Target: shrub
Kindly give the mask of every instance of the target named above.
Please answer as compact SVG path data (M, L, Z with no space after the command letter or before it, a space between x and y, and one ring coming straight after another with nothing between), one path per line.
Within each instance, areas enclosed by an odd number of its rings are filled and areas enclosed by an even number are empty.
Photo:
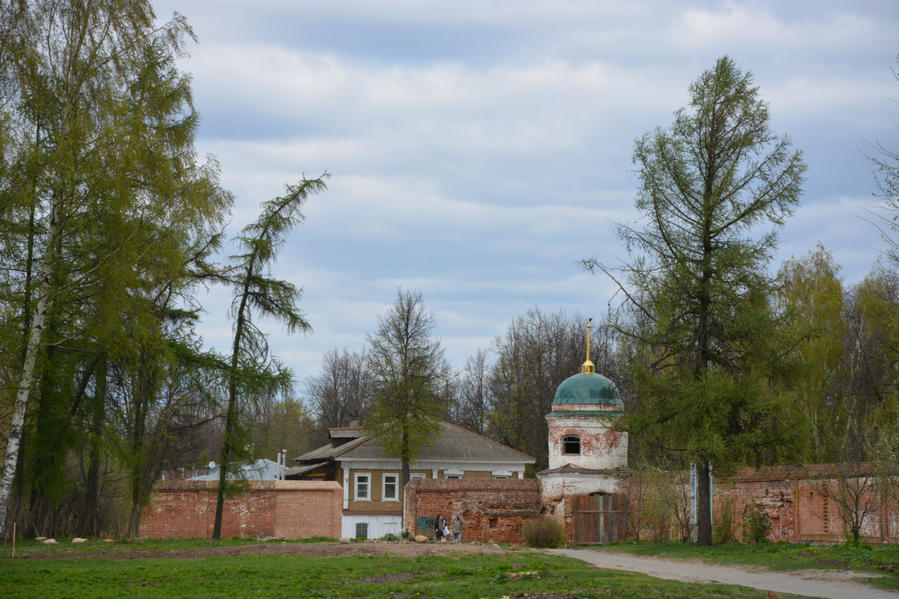
M565 540L565 534L562 525L554 520L544 517L531 519L522 526L522 534L527 545L531 547L541 548L550 547L558 547L564 544Z
M729 543L734 540L733 504L733 500L729 497L721 500L719 504L719 509L713 524L713 542L716 544L724 544Z
M752 502L744 507L743 514L743 535L744 541L750 541L757 544L765 540L771 528L771 522L767 513L756 503Z

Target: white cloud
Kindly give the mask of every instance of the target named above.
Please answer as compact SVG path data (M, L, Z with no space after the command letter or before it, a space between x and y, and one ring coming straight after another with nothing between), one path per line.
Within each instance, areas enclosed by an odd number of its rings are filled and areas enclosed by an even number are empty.
M329 190L306 204L306 221L287 242L275 273L306 288L302 306L316 330L314 336L286 337L271 326L273 348L304 378L318 369L322 353L332 347L358 349L393 302L397 287L421 289L456 366L529 307L564 308L599 317L615 290L609 281L578 271L575 260L594 255L613 265L628 259L609 221L632 221L635 180L630 159L634 138L656 126L667 127L673 111L687 102L687 85L725 52L754 74L780 131L803 143L810 163L807 197L783 231L781 255L803 255L819 240L832 250L848 280L867 272L880 247L876 234L858 217L873 184L856 148L894 132L896 86L890 75L899 16L889 3L793 5L781 2L695 2L686 7L670 2L584 2L580 0L473 1L464 4L399 0L330 3L268 0L252 5L236 0L212 2L179 1L178 7L196 28L201 42L182 66L193 74L197 106L202 116L199 149L220 157L225 186L236 193L233 231L255 218L260 202L282 192L284 183L330 170ZM203 332L210 341L231 336L222 298L210 298ZM162 15L175 6L156 2Z

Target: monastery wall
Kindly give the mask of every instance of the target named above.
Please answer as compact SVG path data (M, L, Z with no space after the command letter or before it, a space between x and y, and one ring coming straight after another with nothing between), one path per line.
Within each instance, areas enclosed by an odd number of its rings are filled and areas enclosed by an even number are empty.
M829 464L813 464L800 466L779 466L760 469L740 468L728 478L714 478L713 526L730 516L734 538L742 542L745 510L758 508L767 515L770 523L769 540L797 543L841 543L849 537L848 529L840 515L841 503L854 502L857 512L865 512L859 540L870 544L899 543L899 503L893 498L884 500L866 469L862 468L850 476L844 471L847 465ZM633 473L623 488L629 499L631 524L642 520L641 538L648 539L666 533L653 528L646 514L640 515L640 500L652 502L650 495L658 492L641 480L639 473ZM673 490L681 513L689 513L687 475L684 471L667 473L669 489ZM680 534L677 523L672 520L667 525L671 528L666 535L676 539ZM844 485L842 495L840 489L841 479Z
M339 538L341 533L341 520L342 490L337 482L299 481L249 481L249 492L227 498L224 503L221 537L282 538L306 538L316 536ZM217 481L197 481L177 480L161 482L156 486L149 505L144 510L138 535L142 537L163 539L180 538L210 538L213 530L216 502Z
M533 479L492 479L476 480L454 479L414 479L405 487L405 518L403 526L415 534L430 534L429 521L439 515L444 515L449 523L453 514L460 512L464 521L463 542L498 542L514 544L524 544L520 529L526 521L540 514L542 500L540 482Z

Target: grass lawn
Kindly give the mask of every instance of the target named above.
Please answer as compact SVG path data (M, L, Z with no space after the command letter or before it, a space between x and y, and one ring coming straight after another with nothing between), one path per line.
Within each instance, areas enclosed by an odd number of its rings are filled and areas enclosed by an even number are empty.
M899 590L899 544L876 546L850 543L830 546L765 542L757 545L735 543L704 547L699 547L693 544L675 543L623 542L591 547L596 550L626 552L631 554L663 557L677 559L693 559L723 565L748 565L783 571L817 568L826 569L869 571L884 574L884 578L867 580L868 584Z
M578 560L536 552L512 551L505 554L450 554L407 557L376 555L334 557L310 557L295 555L250 555L196 559L176 559L165 557L130 559L77 558L0 560L0 596L48 599L55 597L88 597L92 599L128 596L151 597L288 597L292 599L308 597L478 598L525 597L562 599L567 598L764 598L765 592L732 586L692 584L666 581L632 573L595 569ZM186 548L183 542L168 542Z

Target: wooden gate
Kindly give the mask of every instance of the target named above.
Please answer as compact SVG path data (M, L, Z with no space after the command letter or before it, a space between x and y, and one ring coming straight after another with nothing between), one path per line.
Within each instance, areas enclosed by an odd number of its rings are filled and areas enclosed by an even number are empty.
M573 517L573 544L578 545L599 544L624 540L626 536L627 501L625 496L621 494L596 493L595 494L573 497L572 513Z

